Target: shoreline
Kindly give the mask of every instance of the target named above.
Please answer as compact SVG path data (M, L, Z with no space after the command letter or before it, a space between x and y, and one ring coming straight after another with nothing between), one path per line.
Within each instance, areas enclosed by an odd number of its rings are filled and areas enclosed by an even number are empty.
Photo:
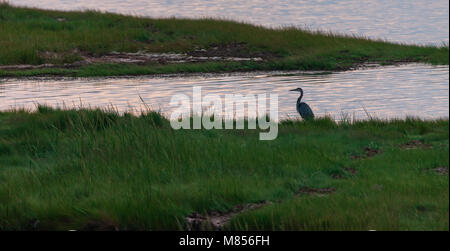
M41 75L1 75L1 69L0 72L0 80L20 79L25 80L60 80L85 79L89 80L106 79L129 79L152 78L175 78L216 77L239 76L246 75L250 76L263 74L284 76L282 75L326 75L345 72L375 69L387 67L398 67L414 65L432 66L441 67L446 65L435 65L426 63L414 62L397 62L394 64L388 64L384 65L375 63L362 64L356 67L344 70L334 70L330 71L324 70L259 70L219 72L191 72L169 73L141 74L143 75L112 75L88 76L54 75L43 74Z
M64 76L70 77L119 76L127 75L134 76L145 75L199 73L231 73L236 72L296 70L303 71L343 71L357 69L371 63L386 65L410 63L426 63L436 65L449 65L448 45L436 46L403 44L349 35L335 34L328 32L310 31L292 27L270 28L235 21L215 19L150 18L92 11L60 11L11 6L3 3L0 7L1 32L0 37L7 38L0 41L3 45L0 49L0 77Z

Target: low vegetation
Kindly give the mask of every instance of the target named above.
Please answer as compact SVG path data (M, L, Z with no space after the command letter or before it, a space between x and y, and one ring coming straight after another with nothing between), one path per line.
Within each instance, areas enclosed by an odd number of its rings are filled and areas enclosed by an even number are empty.
M449 230L449 120L423 121L419 119L392 120L346 121L338 123L328 118L320 118L313 121L290 120L279 123L279 137L272 141L259 141L259 131L252 130L173 130L167 120L158 113L151 112L135 115L88 109L60 110L39 106L36 112L17 110L0 113L0 230L63 230L74 229L97 230L177 230L181 229L278 230Z

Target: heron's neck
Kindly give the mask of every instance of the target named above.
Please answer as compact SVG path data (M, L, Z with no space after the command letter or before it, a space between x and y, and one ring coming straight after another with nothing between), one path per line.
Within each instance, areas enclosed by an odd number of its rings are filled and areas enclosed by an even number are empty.
M301 90L300 95L300 96L297 101L299 103L300 103L303 96L303 92Z

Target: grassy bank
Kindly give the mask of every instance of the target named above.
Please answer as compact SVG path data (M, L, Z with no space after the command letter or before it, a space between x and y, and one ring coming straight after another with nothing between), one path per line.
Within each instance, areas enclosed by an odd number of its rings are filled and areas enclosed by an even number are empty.
M330 230L449 230L449 181L448 177L449 147L449 120L425 121L411 119L387 121L343 122L338 124L327 118L311 121L286 121L280 124L278 139L271 141L258 141L259 133L255 130L172 130L168 121L154 112L139 116L123 115L95 110L55 110L40 106L37 112L31 113L22 111L0 112L0 229L107 229L136 230L186 229L188 225L186 217L194 212L206 215L212 211L227 212L239 205L261 205L258 209L238 213L221 229Z
M371 40L365 38L307 31L294 28L273 29L225 20L201 19L152 19L91 11L77 12L65 12L13 7L7 4L0 4L0 66L29 64L34 65L50 64L53 66L36 69L0 69L0 76L25 76L48 75L82 76L136 75L162 73L247 71L256 70L345 70L369 62L376 62L382 64L390 64L400 62L421 62L435 64L448 64L449 60L448 46L438 47L403 45ZM139 52L137 51L157 53L183 53L202 56L257 57L264 60L244 62L205 62L172 64L159 61L136 64L122 64L105 62L90 64L73 64L86 58L95 59L112 52Z

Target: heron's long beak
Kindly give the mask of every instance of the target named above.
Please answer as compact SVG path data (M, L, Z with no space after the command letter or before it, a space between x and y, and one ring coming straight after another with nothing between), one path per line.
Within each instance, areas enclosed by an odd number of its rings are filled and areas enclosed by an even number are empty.
M288 90L291 91L297 91L297 89L291 89L293 90Z

